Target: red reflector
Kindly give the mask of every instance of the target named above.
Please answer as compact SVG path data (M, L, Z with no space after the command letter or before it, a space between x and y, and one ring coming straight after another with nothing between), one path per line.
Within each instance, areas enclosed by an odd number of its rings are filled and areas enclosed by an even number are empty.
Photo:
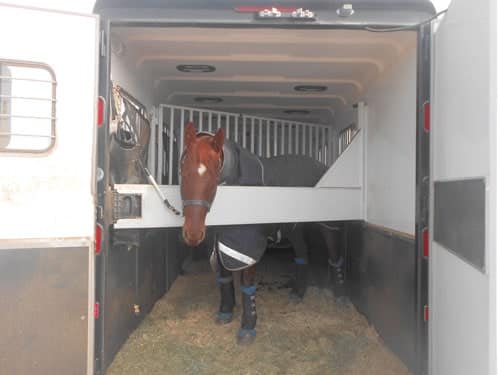
M99 319L100 311L100 307L98 302L97 301L94 305L94 318L95 320Z
M427 228L425 228L422 233L423 252L423 256L426 258L430 257L429 256L429 233Z
M283 13L291 13L297 10L299 8L295 7L278 7L270 5L268 6L240 6L235 8L236 13L237 12L244 13L255 13L266 10L266 9L270 10L273 8Z
M97 107L97 123L98 127L101 127L103 125L104 119L104 111L105 103L104 98L100 96L99 98L98 96Z
M424 111L424 129L426 132L430 132L430 119L431 121L430 114L430 104L429 102L425 102L423 107Z
M97 256L101 251L102 241L102 227L98 224L96 224L95 235L95 252Z
M425 322L429 321L429 309L427 305L425 305L424 308L424 320Z

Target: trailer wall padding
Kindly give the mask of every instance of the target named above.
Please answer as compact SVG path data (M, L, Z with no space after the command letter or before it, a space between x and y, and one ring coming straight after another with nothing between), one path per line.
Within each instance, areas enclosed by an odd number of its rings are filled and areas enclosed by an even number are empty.
M378 227L361 222L350 222L346 227L347 280L351 299L356 308L366 316L369 321L375 328L387 346L402 359L411 371L415 372L418 368L418 360L416 348L417 327L416 302L416 285L415 242L411 238L387 229Z
M167 230L155 230L114 231L112 245L108 252L106 273L107 277L103 319L105 319L104 326L104 368L109 365L124 342L151 309L154 304L168 289L176 276L175 269L170 267L170 259L175 257L178 248L170 244Z
M414 234L415 228L415 205L416 105L416 51L413 46L398 62L391 67L369 88L366 96L367 114L367 157L366 161L367 193L367 222L410 234Z

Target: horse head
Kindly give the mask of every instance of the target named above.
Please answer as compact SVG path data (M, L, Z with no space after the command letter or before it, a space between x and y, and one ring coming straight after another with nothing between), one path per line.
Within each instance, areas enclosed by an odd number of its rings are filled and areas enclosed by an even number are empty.
M190 246L197 246L202 242L205 236L206 227L205 222L206 216L215 197L223 162L224 131L220 128L215 135L204 133L197 133L195 128L192 123L186 125L184 137L185 146L180 163L181 182L180 187L183 204L184 220L182 235L185 242Z

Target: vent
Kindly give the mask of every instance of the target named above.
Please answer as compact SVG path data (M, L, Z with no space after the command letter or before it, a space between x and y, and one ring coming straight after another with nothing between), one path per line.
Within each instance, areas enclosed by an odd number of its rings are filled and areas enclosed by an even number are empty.
M197 97L193 99L195 100L194 101L201 104L215 104L220 103L224 100L222 98L216 97Z
M306 92L323 92L327 90L327 86L315 85L297 85L299 86L295 86L294 89L295 91Z
M284 113L290 115L305 115L310 114L310 112L309 110L305 110L297 109L295 110L285 110Z
M216 70L214 66L208 65L177 65L177 70L184 73L208 73L213 72Z

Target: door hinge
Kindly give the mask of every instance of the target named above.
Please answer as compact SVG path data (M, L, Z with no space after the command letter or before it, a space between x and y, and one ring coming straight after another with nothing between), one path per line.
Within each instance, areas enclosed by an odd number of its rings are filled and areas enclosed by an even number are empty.
M106 35L104 31L105 30L101 30L100 35L100 53L101 57L107 56L106 55Z
M116 192L118 191L113 190L113 221L115 224L117 220L122 219L133 219L142 217L142 194L123 194Z
M99 205L98 205L95 207L96 211L96 221L101 222L103 219L103 207Z
M429 309L428 305L424 305L423 314L423 316L424 322L428 322L429 320Z

